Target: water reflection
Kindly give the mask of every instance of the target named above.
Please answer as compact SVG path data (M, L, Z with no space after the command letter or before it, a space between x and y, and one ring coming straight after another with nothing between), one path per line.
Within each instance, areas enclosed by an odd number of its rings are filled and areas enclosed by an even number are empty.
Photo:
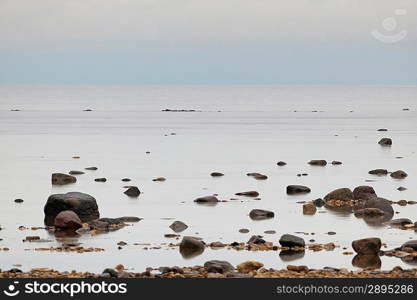
M296 251L288 250L284 250L279 253L279 255L280 259L284 262L292 261L296 260L301 259L304 257L305 253L305 251Z
M377 255L359 255L359 254L354 257L352 261L352 265L359 268L366 269L364 268L380 269L382 264L380 257Z
M202 248L180 247L180 252L183 258L186 259L190 259L200 255L204 252L204 248Z

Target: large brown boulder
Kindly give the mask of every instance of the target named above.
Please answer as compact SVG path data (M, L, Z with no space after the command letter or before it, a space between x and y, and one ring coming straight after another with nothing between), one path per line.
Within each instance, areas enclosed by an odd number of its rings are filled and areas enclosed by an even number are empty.
M356 240L352 242L352 246L356 253L364 255L377 254L378 254L382 244L380 239L378 238L366 238L364 239Z
M67 184L74 183L77 181L76 177L69 175L61 173L53 173L51 177L51 181L53 185L63 185Z
M359 186L354 189L353 194L355 200L367 200L372 199L377 197L377 195L373 187L369 186Z
M336 200L345 201L349 201L354 199L354 195L352 191L348 188L340 188L331 192L324 197L324 199L326 202L330 200Z
M45 205L44 209L45 217L44 221L47 226L52 226L54 223L55 217L62 211L70 210L75 212L81 220L83 222L88 222L99 218L100 216L97 204L96 199L90 195L78 192L70 192L65 194L54 194L49 197Z
M56 229L65 230L76 230L82 227L82 222L76 213L71 210L65 210L67 211L62 211L55 217L54 222L54 226Z

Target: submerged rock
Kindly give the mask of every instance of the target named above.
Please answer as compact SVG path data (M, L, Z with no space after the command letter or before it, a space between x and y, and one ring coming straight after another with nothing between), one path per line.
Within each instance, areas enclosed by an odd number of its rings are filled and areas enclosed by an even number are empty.
M69 175L61 173L53 173L51 179L53 185L62 185L74 183L77 181L76 177Z
M296 247L305 247L305 243L304 239L293 235L287 234L283 234L285 235L282 235L279 241L280 245L283 247L291 247L289 248Z
M78 192L72 192L64 194L55 194L50 196L47 201L44 208L45 218L45 224L48 226L53 226L55 217L62 211L70 210L74 211L78 216L82 222L87 222L99 218L99 212L97 204L96 199L90 195Z
M54 224L55 228L63 230L76 230L82 227L82 222L78 215L73 211L71 210L64 210L66 211L62 211L55 217L54 222Z
M254 220L263 220L267 219L274 218L274 212L266 210L258 209L253 209L249 214L250 218Z
M359 209L354 212L355 216L358 217L373 217L382 216L386 213L382 210L377 208L366 208L362 209Z
M311 189L305 186L299 185L288 185L286 191L287 189L287 194L291 195L296 194L303 194L310 193L311 191Z
M367 255L372 254L378 254L382 244L380 239L378 238L366 238L364 239L356 240L352 242L352 248L359 254Z

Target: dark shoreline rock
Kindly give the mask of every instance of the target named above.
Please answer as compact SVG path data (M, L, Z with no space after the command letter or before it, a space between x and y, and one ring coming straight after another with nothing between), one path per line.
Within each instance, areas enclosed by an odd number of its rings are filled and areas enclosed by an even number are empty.
M139 197L139 196L141 193L139 189L137 189L139 188L135 186L131 186L123 193L130 197Z
M382 243L380 239L378 238L366 238L364 239L356 240L352 242L352 247L358 254L367 255L371 254L375 255L379 253Z
M296 247L305 247L305 243L304 239L293 235L287 234L283 234L285 235L282 235L279 241L280 245L283 247L287 247L291 248Z
M390 146L394 143L392 143L392 139L390 138L382 138L378 143L379 145L384 146Z
M267 219L274 218L274 212L266 210L258 209L254 209L249 213L249 217L253 220L263 220Z

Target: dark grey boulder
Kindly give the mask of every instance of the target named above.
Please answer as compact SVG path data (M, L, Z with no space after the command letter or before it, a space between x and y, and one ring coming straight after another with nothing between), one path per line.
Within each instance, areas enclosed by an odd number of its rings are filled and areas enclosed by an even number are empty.
M139 189L137 189L139 188L135 186L131 186L123 193L130 197L139 197L139 196L141 193Z
M279 242L282 247L291 247L289 248L298 247L305 247L305 243L304 239L293 235L287 234L283 234L285 235L282 235L279 241Z
M267 219L274 218L274 212L266 210L258 209L254 209L249 213L249 217L254 220L263 220Z
M61 173L53 173L51 177L51 181L53 185L62 185L74 183L77 181L76 177L69 175Z
M303 194L310 193L311 191L311 189L305 186L299 185L289 185L286 190L289 195L299 194Z
M90 195L78 192L70 192L65 194L55 194L50 196L47 201L44 208L45 217L44 221L47 226L52 226L55 218L61 211L70 210L74 211L78 215L82 222L87 222L93 220L98 219L100 215L97 204L96 199Z
M234 267L228 262L227 261L215 260L211 260L206 262L205 261L204 268L208 273L219 273L223 274L234 271Z

